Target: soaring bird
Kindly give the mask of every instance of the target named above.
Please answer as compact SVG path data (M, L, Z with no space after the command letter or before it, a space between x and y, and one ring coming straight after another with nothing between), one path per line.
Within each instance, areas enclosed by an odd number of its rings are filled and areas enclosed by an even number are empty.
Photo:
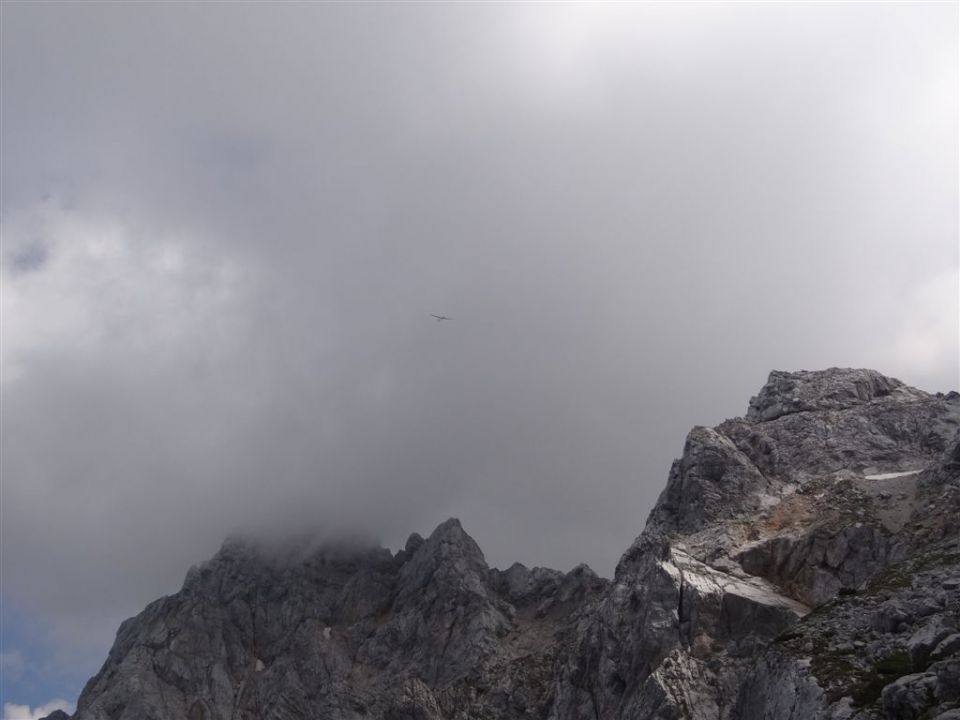
M439 315L431 314L432 318L433 317L439 322L447 320L452 320L453 318L443 315Z

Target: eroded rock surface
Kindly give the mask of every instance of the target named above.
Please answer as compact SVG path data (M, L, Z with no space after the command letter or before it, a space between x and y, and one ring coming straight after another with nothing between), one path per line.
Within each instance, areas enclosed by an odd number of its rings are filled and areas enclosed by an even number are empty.
M212 560L190 571L180 593L157 601L122 626L104 667L83 691L74 720L242 720L248 718L360 718L427 720L479 718L768 720L822 718L951 718L960 704L960 394L930 395L868 369L772 373L744 417L692 430L642 533L622 557L611 582L581 566L568 573L516 565L505 570L489 569L479 548L455 519L443 523L426 539L414 534L399 553L363 545L315 546L303 541L269 549L251 542L229 541Z

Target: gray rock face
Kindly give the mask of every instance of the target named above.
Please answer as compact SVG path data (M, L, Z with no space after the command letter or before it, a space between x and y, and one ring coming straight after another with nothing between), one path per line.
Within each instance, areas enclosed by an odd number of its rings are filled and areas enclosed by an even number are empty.
M743 418L692 430L642 533L622 557L611 582L582 565L568 573L516 564L505 570L492 569L457 520L447 520L425 539L414 533L400 552L353 544L315 546L303 541L268 547L248 541L228 541L214 559L190 571L180 593L159 600L122 625L105 665L83 691L74 720L241 720L245 718L381 718L391 720L489 719L772 720L949 717L960 701L960 395L928 395L871 370L773 373Z
M914 396L916 392L898 380L886 377L873 370L845 369L832 368L824 371L772 372L758 395L751 399L746 419L753 422L773 420L784 415L807 411L847 409L896 394L897 400Z
M409 543L396 557L383 548L295 546L265 550L244 542L229 541L212 561L191 570L180 593L152 604L141 615L122 626L104 669L85 687L76 717L123 719L128 718L339 717L440 718L463 707L488 708L489 716L542 716L549 668L558 648L554 635L572 613L603 592L608 584L583 567L566 574L516 566L504 574L489 569L478 546L454 519L441 524L426 541Z

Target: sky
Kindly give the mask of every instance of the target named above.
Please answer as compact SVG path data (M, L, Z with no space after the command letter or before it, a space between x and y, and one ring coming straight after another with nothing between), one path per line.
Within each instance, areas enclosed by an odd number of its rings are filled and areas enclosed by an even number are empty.
M3 719L35 717L72 702L103 661L119 622L180 585L188 567L211 556L229 533L363 535L394 546L457 516L495 567L520 562L568 569L583 561L607 576L644 523L690 428L742 415L771 370L870 366L929 392L958 388L958 7L956 3L432 4L4 2L2 6L0 221L2 225L2 489L0 493Z

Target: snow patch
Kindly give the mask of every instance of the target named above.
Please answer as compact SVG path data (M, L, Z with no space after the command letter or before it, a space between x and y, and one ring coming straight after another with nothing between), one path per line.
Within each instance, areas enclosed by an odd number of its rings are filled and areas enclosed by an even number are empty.
M909 471L875 474L865 475L864 478L868 480L884 480L915 475L920 473L923 470L911 470Z
M784 608L801 617L809 613L810 608L780 593L774 585L758 577L739 578L697 561L685 552L672 547L669 560L660 563L662 568L676 580L678 575L682 582L695 588L704 594L731 594L746 598L760 604Z

